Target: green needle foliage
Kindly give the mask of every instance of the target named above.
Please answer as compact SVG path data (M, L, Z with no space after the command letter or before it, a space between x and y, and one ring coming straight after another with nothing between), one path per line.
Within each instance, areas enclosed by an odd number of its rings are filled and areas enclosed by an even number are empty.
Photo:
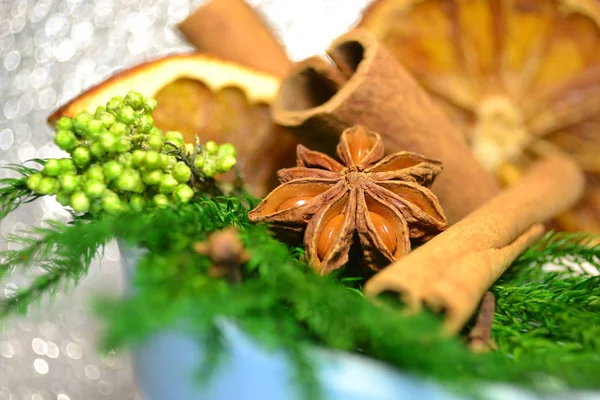
M32 201L38 198L39 196L32 192L27 186L27 178L32 174L38 172L38 169L31 168L16 164L11 164L3 168L17 172L20 176L16 178L8 178L0 179L0 221L10 213L16 209L21 205ZM39 159L29 160L43 166L46 161Z
M402 315L398 305L384 300L379 305L367 300L359 292L360 278L319 277L304 263L302 249L288 247L274 238L265 227L250 224L246 213L257 203L253 198L217 197L194 200L187 204L124 214L86 221L78 220L69 225L53 224L50 228L34 230L35 238L13 236L12 240L24 244L24 249L3 252L0 273L6 277L17 269L32 265L44 267L44 271L32 284L0 303L0 316L6 317L17 311L24 311L42 296L84 276L94 254L113 238L144 251L136 270L134 280L135 295L123 298L97 300L95 309L107 322L101 345L104 350L138 345L155 333L165 329L181 329L202 344L210 343L200 377L207 378L226 353L217 322L223 318L236 324L266 348L287 352L296 367L296 378L308 399L318 398L316 376L309 350L316 346L363 354L413 374L464 389L490 382L510 382L543 391L559 388L600 388L600 277L572 274L572 266L586 263L599 267L600 248L588 245L588 237L577 235L549 235L523 254L492 289L498 300L492 335L501 349L497 352L476 355L470 352L461 338L445 338L439 335L441 325L438 317L427 312L413 316ZM251 260L242 266L243 284L233 285L226 280L209 276L211 260L193 251L192 245L207 238L210 233L231 225L240 227L240 238L251 254ZM548 262L567 265L570 271L550 274L542 271L542 265Z

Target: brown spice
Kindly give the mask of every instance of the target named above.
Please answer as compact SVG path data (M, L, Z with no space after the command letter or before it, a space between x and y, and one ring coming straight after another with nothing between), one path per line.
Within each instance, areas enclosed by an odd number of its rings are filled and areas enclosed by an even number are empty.
M327 52L334 65L321 58L314 57L297 64L283 82L273 106L273 120L297 134L300 142L318 150L332 154L340 134L345 128L358 124L381 134L386 152L409 151L440 160L444 166L444 172L434 184L431 190L437 195L450 223L456 222L499 192L499 186L494 177L486 171L475 159L464 139L411 76L377 40L374 36L364 31L353 31L336 40Z
M312 151L299 144L297 151L297 167L280 170L279 177L282 184L266 197L248 216L252 222L266 222L275 227L300 232L306 227L304 241L310 262L320 274L326 274L346 263L350 247L356 232L362 246L365 264L375 271L410 252L410 239L427 239L446 228L447 222L435 195L428 188L441 170L441 163L409 152L400 152L385 157L381 136L357 125L343 132L337 148L337 153L343 164L322 153Z
M493 341L491 333L493 323L493 319L495 311L495 296L490 292L486 292L481 302L476 322L469 334L469 346L472 351L476 353L481 353L493 350L497 350L497 344Z
M184 20L179 26L180 30L197 49L241 64L280 76L284 76L289 70L291 63L284 49L264 22L254 9L243 0L213 0L198 9Z
M416 312L424 303L436 310L446 311L445 332L451 334L458 332L470 318L483 295L521 253L544 233L542 223L555 217L569 208L582 197L584 186L584 177L582 172L572 160L557 155L539 160L528 172L519 183L507 189L459 222L414 251L406 257L392 264L367 281L363 291L370 297L386 291L394 291L401 294L402 299Z
M202 255L209 257L214 263L209 270L209 274L214 278L226 277L228 281L234 284L241 283L242 279L241 269L241 265L249 261L250 255L243 245L238 236L238 230L234 227L229 227L211 234L206 241L195 243L193 247L196 252Z
M376 0L365 11L359 26L372 32L397 60L401 62L446 113L460 132L466 137L478 161L507 185L514 183L540 154L547 155L547 150L560 149L575 159L587 175L585 199L554 222L554 227L562 230L600 232L599 194L600 190L600 65L600 0L501 0L478 1L416 0Z

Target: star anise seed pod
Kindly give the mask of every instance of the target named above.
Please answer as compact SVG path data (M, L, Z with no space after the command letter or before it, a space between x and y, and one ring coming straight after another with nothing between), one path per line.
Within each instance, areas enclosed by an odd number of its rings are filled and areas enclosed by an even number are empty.
M344 265L348 260L349 251L356 233L362 246L365 264L375 271L408 253L411 248L410 239L428 239L446 228L447 222L437 198L428 188L442 169L441 163L410 152L400 152L384 157L384 148L380 135L369 131L360 125L344 130L337 148L337 154L343 164L324 154L310 150L301 145L297 146L297 167L279 170L280 185L267 196L249 215L250 221L270 223L271 227L300 232L305 228L304 241L310 262L319 273L324 275Z
M210 276L215 278L226 277L231 283L236 284L240 283L242 279L241 265L250 260L250 254L245 248L238 236L238 229L232 226L210 234L206 241L196 242L193 246L194 251L211 259L214 264L210 268L208 272Z

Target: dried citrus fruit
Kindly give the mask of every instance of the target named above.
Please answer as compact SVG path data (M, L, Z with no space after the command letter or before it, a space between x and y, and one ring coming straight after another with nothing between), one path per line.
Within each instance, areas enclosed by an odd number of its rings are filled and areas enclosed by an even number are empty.
M276 171L294 161L295 143L291 135L274 126L270 117L270 104L278 91L279 81L277 77L213 57L197 54L173 55L145 63L119 73L83 93L56 111L49 119L51 123L63 116L72 117L82 110L93 111L115 96L124 95L130 91L137 91L147 97L155 98L159 103L152 115L156 126L164 131L176 130L182 133L186 142L194 143L197 134L201 142L213 140L219 143L230 142L237 148L237 159L246 183L253 194L261 196L277 185ZM233 173L219 178L229 180L234 179Z
M568 230L600 231L600 29L600 2L585 0L377 0L364 14L360 26L373 32L395 56L410 71L462 130L480 162L495 173L506 185L518 179L523 169L539 154L555 151L566 152L576 159L588 175L586 196L576 209L557 219L558 227Z

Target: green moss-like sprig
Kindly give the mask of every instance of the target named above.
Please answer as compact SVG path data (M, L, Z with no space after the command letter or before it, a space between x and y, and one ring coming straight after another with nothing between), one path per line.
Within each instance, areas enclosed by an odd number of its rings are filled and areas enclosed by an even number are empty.
M334 276L322 277L316 275L301 261L302 250L289 248L275 239L264 227L250 225L246 213L256 201L248 198L220 197L195 200L186 205L155 210L149 216L132 213L38 231L42 236L36 240L28 239L25 249L12 252L1 269L12 271L20 259L39 261L46 256L46 270L60 282L82 276L96 248L116 237L132 245L142 245L147 251L138 266L135 277L136 296L122 299L104 299L97 303L97 311L108 321L102 344L104 350L136 345L158 331L179 326L202 344L207 340L220 344L216 320L223 318L233 321L267 348L280 349L291 355L303 388L313 388L316 377L306 350L315 345L363 354L383 361L404 371L462 387L483 382L510 382L545 390L557 380L565 387L597 387L600 362L596 359L600 345L598 302L600 292L599 277L548 274L541 271L541 264L567 253L572 259L587 260L598 266L599 248L586 246L575 236L551 236L525 253L493 289L498 303L493 334L500 347L500 352L480 355L472 354L460 339L447 339L438 335L440 324L436 317L427 313L410 317L397 312L391 304L383 307L366 300L353 288ZM192 244L229 225L239 226L241 239L252 255L250 262L243 266L244 283L236 286L209 276L210 260L192 251ZM33 284L34 290L24 289L1 305L5 316L42 294L47 287ZM213 370L224 349L220 346L211 346L204 372ZM317 393L305 393L311 399Z

